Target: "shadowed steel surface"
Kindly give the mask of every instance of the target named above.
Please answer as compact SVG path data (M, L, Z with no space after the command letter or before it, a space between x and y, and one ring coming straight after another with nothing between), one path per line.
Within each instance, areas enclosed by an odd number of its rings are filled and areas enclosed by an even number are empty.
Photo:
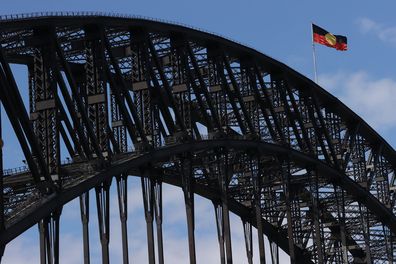
M3 16L0 20L0 99L13 130L22 150L27 164L27 168L7 169L1 149L0 239L1 253L9 242L34 225L38 224L40 243L40 259L43 264L59 263L59 229L62 222L62 207L73 199L79 197L83 238L83 263L90 263L89 231L89 190L94 189L99 229L99 237L103 263L110 263L109 244L111 239L109 211L110 185L116 184L122 239L123 263L133 262L133 255L128 252L127 186L129 176L140 176L147 231L148 263L166 263L163 232L162 182L179 186L184 193L189 256L190 263L196 263L200 257L195 248L194 194L204 196L213 202L219 248L219 263L233 263L231 231L229 212L240 216L245 238L246 263L279 263L279 247L288 254L292 263L393 263L396 258L396 193L396 155L394 149L360 118L337 99L308 79L281 63L253 49L215 35L184 26L140 18L107 16L95 13L69 13ZM10 64L27 65L29 85L29 102L26 108ZM257 229L258 260L253 260L253 236ZM63 163L60 157L71 157Z

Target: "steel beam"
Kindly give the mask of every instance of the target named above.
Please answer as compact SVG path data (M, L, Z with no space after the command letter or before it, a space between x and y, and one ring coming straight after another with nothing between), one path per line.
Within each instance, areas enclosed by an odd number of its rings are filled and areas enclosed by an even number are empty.
M158 177L155 179L154 186L154 210L156 226L157 240L157 244L158 262L159 264L163 264L164 262L164 255L163 238L162 223L163 219L162 198L162 181Z
M97 30L97 28L88 26L84 30L87 37L84 50L85 57L84 72L84 76L81 81L80 92L86 99L85 104L87 108L87 115L95 135L96 142L90 142L91 147L95 149L97 143L102 156L109 159L110 151L110 138L107 132L107 128L109 124L108 103L108 88L105 71L103 64L108 64L104 52L104 42Z
M109 54L111 65L113 66L115 73L116 78L117 77L118 81L121 85L122 90L122 94L126 100L128 105L128 109L129 109L135 122L135 125L142 139L143 143L148 144L147 139L147 137L143 129L142 124L142 120L140 120L134 103L132 100L123 77L117 61L112 52L110 43L109 42L106 36L103 36L107 53ZM115 86L114 89L118 90L118 86ZM126 115L125 110L122 108L124 114Z
M90 264L90 254L89 233L89 191L86 192L79 196L80 208L81 221L82 225L83 243L83 250L84 264Z
M253 264L253 250L252 231L252 224L244 220L242 220L243 226L245 243L246 251L248 262L248 264Z
M61 119L64 123L66 127L66 129L73 142L74 146L74 148L73 152L77 152L81 157L85 158L88 156L90 152L86 153L83 151L82 146L84 144L82 139L80 140L77 136L72 125L69 120L66 111L63 106L60 102L58 102L59 114ZM69 151L69 153L73 158L72 152ZM66 132L63 138L67 137Z
M127 196L128 192L127 183L128 174L123 174L116 177L118 198L119 210L121 224L122 246L122 250L123 254L122 256L123 262L125 264L129 264L128 244L127 221L128 212L127 209L127 198L128 200Z
M256 218L258 246L259 248L259 256L260 264L266 264L265 249L265 244L263 234L264 234L263 230L262 215L262 206L261 202L262 196L262 184L263 178L267 176L263 172L262 167L259 161L257 159L258 165L255 164L256 159L250 160L250 169L252 177L253 188L254 196L254 205Z
M10 67L3 53L3 49L0 49L0 61L2 69L2 79L8 82L9 92L12 97L13 98L9 100L19 109L15 112L19 118L19 121L23 129L31 147L33 154L36 156L37 162L44 177L48 182L51 182L42 153L39 151L39 147L38 143L31 126L28 115L21 96L19 89L12 72Z
M275 243L271 241L270 242L271 259L272 264L277 264L281 263L279 261L279 246Z
M182 158L181 163L182 187L184 195L185 206L186 210L187 222L188 237L189 245L189 256L191 264L195 264L196 262L195 238L195 233L194 228L195 230L194 197L194 191L193 187L194 183L194 174L192 164L191 157L187 156Z
M278 78L274 77L271 81L271 85L272 85L273 89L277 89L279 91L282 102L282 106L285 108L287 115L288 124L285 124L285 126L291 126L295 137L298 143L299 148L303 151L305 149L305 145L304 145L300 134L295 122L295 116L290 107L286 93L286 87L285 80ZM274 83L276 87L273 87Z
M60 136L62 137L67 150L70 156L73 157L75 156L75 152L73 147L66 133L64 126L61 124L60 123L59 130Z
M228 103L230 103L232 107L234 113L237 119L239 126L241 130L242 134L247 134L247 131L246 126L238 108L236 104L236 99L234 94L230 86L224 73L224 64L220 56L216 56L218 57L213 58L215 62L217 73L220 76L221 80L221 84L223 88L224 96L228 96Z
M224 231L223 212L222 205L218 203L215 202L213 203L215 212L215 216L217 231L219 245L220 261L221 264L225 264L226 263L226 259L225 252L226 254L225 244Z
M38 188L42 193L46 193L47 191L41 180L39 168L33 158L33 154L30 150L29 144L27 140L24 135L24 131L19 121L16 105L10 98L12 96L7 92L12 89L9 87L4 75L3 74L2 70L0 73L0 98L15 133L18 140L27 162L29 168L32 174L32 176Z
M281 155L288 155L295 162L302 164L311 164L316 166L320 174L324 177L331 179L341 186L350 194L354 197L359 197L359 190L362 190L352 180L342 176L339 172L327 166L313 158L302 154L284 147L266 143L261 143L254 141L245 140L241 141L235 140L212 140L196 143L187 143L170 147L159 149L153 152L148 155L144 155L138 158L133 158L129 161L111 168L111 170L107 170L100 174L65 192L36 210L34 214L27 212L28 218L25 218L18 224L18 228L25 228L35 223L35 219L43 214L47 215L48 210L52 209L55 204L62 204L70 200L79 195L90 186L95 186L100 182L109 177L127 170L133 166L138 166L154 160L169 157L169 153L177 154L187 151L196 151L200 149L211 149L225 146L243 150L244 149L258 150L260 152L277 153ZM371 194L366 196L366 192L364 192L366 205L374 212L378 215L386 214L386 210L382 210L383 205L374 199ZM11 226L0 237L2 243L19 232L15 227ZM392 228L392 222L384 222L391 228Z
M45 181L47 182L47 187L53 185L48 173L44 159L41 152L36 138L30 123L29 118L17 85L9 65L4 56L2 48L0 51L0 57L1 69L0 74L2 94L3 95L2 100L10 120L16 133L30 168L33 172L37 183L42 186L43 182L40 176L43 176ZM31 158L32 154L35 156L38 164ZM49 189L43 191L41 186L37 187L44 192L49 192ZM30 152L29 148L31 148L32 152Z
M98 218L99 236L101 244L102 252L102 264L109 264L110 259L109 258L109 253L110 231L110 182L104 182L96 187L95 190L96 197L97 211Z
M251 88L253 92L256 101L260 109L266 123L269 132L274 142L278 141L279 140L274 128L274 126L271 122L268 114L266 105L262 98L260 91L259 92L257 85L256 76L257 75L253 74L252 69L248 68L247 70ZM261 88L265 90L265 87Z
M229 162L228 151L225 149L220 150L220 154L217 155L217 169L219 186L221 194L221 204L222 214L221 212L222 220L222 226L224 238L225 248L226 264L232 264L233 260L232 259L231 232L230 227L229 213L228 202L228 186L231 174L232 173L229 166Z
M41 220L38 225L39 229L40 241L40 264L59 264L59 239L60 219L61 209L59 209L54 212L49 216Z
M121 111L124 118L123 122L125 122L127 128L133 144L135 145L138 143L138 139L137 132L135 126L135 124L133 123L126 106L124 100L123 94L120 91L116 81L114 80L113 75L110 70L107 64L103 66L107 69L106 70L107 75L110 85L110 86L115 97L117 104L119 107Z
M153 97L156 97L156 103L161 111L164 120L169 132L173 135L177 130L171 114L168 108L169 95L162 89L156 74L152 63L149 54L147 45L148 39L147 39L141 43L143 47L142 51L144 59L146 69L147 69L146 75L147 75L146 81L150 91ZM153 85L149 82L152 81Z
M141 177L141 183L143 199L144 208L147 230L148 255L149 264L155 264L155 258L154 235L153 223L154 217L154 185L152 181L152 176L150 170L145 168L142 173L145 177Z
M267 88L260 71L257 65L254 65L254 71L257 78L261 87L261 91L262 91L264 96L266 105L269 109L271 116L272 116L275 127L281 142L285 143L286 141L284 133L282 129L281 125L274 108L273 102L270 95L267 90ZM256 89L256 93L259 95L260 94ZM255 86L252 87L255 88ZM256 96L259 97L261 96Z
M150 161L161 160L168 157L170 148L166 150L162 149L157 150L154 155L143 156L137 159L133 159L133 163L127 162L122 165L115 166L110 170L98 175L68 191L63 192L50 203L45 203L43 207L39 209L38 213L46 213L45 210L50 210L54 204L62 204L74 198L74 194L81 195L80 191L88 189L93 187L104 180L111 179L114 174L122 173L132 167L138 167L143 165ZM287 241L271 224L263 220L264 227L263 229L266 235L272 240L279 244L285 252L288 252ZM220 140L215 140L217 141L203 142L199 149L190 144L187 144L182 146L177 146L177 148L171 151L176 155L186 152L187 150L192 151L198 151L202 149L224 147L224 144L219 144ZM194 189L199 194L216 201L220 201L219 194L201 185ZM239 215L248 215L247 210L237 205L236 201L230 200L229 206L232 211ZM242 141L240 146L234 142L233 148L242 149L255 149L259 144L255 142L249 146L248 141ZM182 186L179 182L167 177L166 179L168 183L174 184L178 186ZM28 220L34 222L35 218L38 214L28 216L30 216ZM9 237L9 229L0 237L0 239L5 239L4 234ZM256 225L254 216L250 221ZM295 252L300 252L301 249L295 247ZM230 140L227 140L227 146L229 146ZM264 145L260 148L263 149ZM308 262L308 259L304 259Z
M308 134L303 122L302 118L301 109L302 106L298 106L292 90L291 85L287 79L286 80L285 88L286 90L286 94L288 97L292 106L293 111L295 118L297 121L299 125L308 153L312 153L313 154L314 152L311 141L308 136ZM314 122L314 120L311 121Z
M234 99L238 100L243 116L248 127L250 132L251 133L255 134L256 132L254 127L250 116L247 110L244 102L241 95L238 83L237 83L232 70L230 64L229 60L225 54L223 54L222 57L224 65L232 85L233 89L232 93L236 98Z
M59 60L60 65L62 66L67 80L77 106L78 111L81 115L81 119L87 131L87 133L96 154L99 158L103 159L103 155L96 137L91 123L88 117L88 115L80 93L77 88L77 84L76 82L69 64L64 56L64 52L54 32L51 37L53 41L53 45L55 46L56 54ZM64 82L63 77L57 64L58 63L52 63L55 71L64 100L68 107L70 115L76 119L75 121L78 122L78 120L74 111L74 106L72 100Z
M197 77L199 81L201 91L204 95L209 108L216 127L220 132L221 130L221 126L219 118L212 99L208 92L208 88L199 70L199 69L193 50L192 50L190 45L187 40L187 50L191 63L193 67L195 76L197 76Z
M153 43L148 34L146 34L146 39L151 56L152 60L159 74L160 79L162 83L163 89L165 90L168 102L169 102L169 106L173 109L176 122L177 125L179 126L180 130L185 131L185 125L181 118L180 114L177 110L175 101L172 94L171 88L165 76L161 65L158 58L158 55Z
M33 65L28 67L29 73L29 85L30 119L41 153L44 158L46 169L51 176L58 175L56 183L59 187L62 180L58 177L61 177L59 169L60 161L60 145L59 130L60 122L58 112L58 102L56 99L58 93L58 89L56 87L56 82L50 72L51 58L53 53L52 46L48 46L44 44L35 48L33 52ZM42 30L35 30L34 35L38 37L42 36Z
M0 232L1 232L5 229L5 225L4 204L4 191L3 166L3 153L4 141L2 135L3 135L2 128L2 108L1 97L0 100ZM5 247L5 245L0 245L0 264L4 253Z
M307 106L308 110L308 114L311 121L313 125L316 135L317 139L318 137L318 142L322 150L322 153L325 158L325 159L328 164L332 164L332 160L330 157L323 139L322 129L319 125L318 127L317 119L315 116L315 109L313 105L312 106L313 103L311 98L305 97L304 99L305 103Z
M193 193L202 194L214 201L223 262L232 262L229 210L236 212L244 221L248 262L252 262L251 253L251 226L257 226L259 233L260 262L265 262L263 232L267 235L273 261L280 262L276 244L290 254L292 262L374 262L392 260L395 256L393 248L396 226L395 207L396 159L395 151L354 113L322 89L286 66L253 50L215 36L177 26L141 20L127 20L101 17L85 18L41 18L2 22L2 42L0 58L0 97L31 171L11 175L0 182L2 208L0 218L0 251L13 238L29 227L41 221L42 261L57 262L56 249L57 231L51 232L51 219L60 206L96 187L102 249L108 255L108 198L104 187L113 177L127 172L145 177L151 193L147 195L145 213L151 214L151 221L146 218L148 233L151 225L151 264L156 260L153 220L157 223L158 262L163 263L162 212L162 181L182 187L184 192L189 240L190 262L195 262ZM29 73L31 115L28 116L9 64L11 62L28 63ZM126 184L121 179L117 183L121 224L126 235ZM82 198L82 219L88 229L88 196ZM136 145L132 153L127 153L127 141L140 142L146 139L151 146ZM117 114L109 127L108 102ZM60 158L68 154L73 157L73 162L61 166ZM209 133L201 135L200 124L205 125ZM150 172L143 176L138 169L148 167ZM108 97L108 83L115 92ZM127 238L123 236L124 253L127 248ZM59 145L61 134L66 150ZM191 163L181 166L183 157ZM131 138L127 139L127 122Z
M88 143L89 139L88 140L86 136L80 122L77 114L74 109L74 105L72 100L68 94L66 85L60 72L59 68L57 68L56 64L53 64L55 68L54 73L57 79L58 84L63 95L64 100L68 110L68 112L75 126L71 129L71 124L68 126L70 131L76 130L79 140L74 141L79 145L79 143L84 150L85 157L92 158L92 152L89 147ZM66 117L64 120L67 120L67 113L62 105L61 100L57 95L56 101L58 102L59 109L61 116Z
M336 167L341 168L338 161L334 146L333 145L332 139L326 126L326 123L323 116L322 110L320 107L315 91L311 90L312 102L314 107L322 129L321 130L324 135L325 140L326 139L331 156L332 156L333 162Z
M189 65L188 56L186 51L187 47L185 47L181 48L182 65L183 69L186 73L187 77L187 81L190 85L194 93L198 103L200 112L202 116L204 119L205 125L207 125L208 129L208 131L213 131L214 127L213 121L212 120L208 114L206 110L206 107L204 99L202 97L203 92L201 87L197 84L193 74L192 70Z
M313 228L314 228L313 234L314 246L316 250L314 252L316 253L314 257L317 261L318 264L323 264L325 260L324 256L325 257L323 249L324 240L322 227L320 221L320 216L322 213L321 207L319 201L319 176L314 169L308 169L310 193L311 193L313 220L314 224Z
M369 210L360 204L359 205L359 215L362 226L361 225L363 235L364 245L364 250L366 255L364 260L368 263L373 263L372 256L372 250L370 246L370 241L371 237L370 230L370 222L369 224L370 218Z
M281 168L282 170L281 174L283 185L283 190L285 198L286 211L287 219L287 230L289 245L289 249L290 263L292 264L296 264L298 260L297 261L296 254L294 248L294 238L292 212L291 204L292 202L291 190L290 175L290 165L289 160L286 159L281 161Z

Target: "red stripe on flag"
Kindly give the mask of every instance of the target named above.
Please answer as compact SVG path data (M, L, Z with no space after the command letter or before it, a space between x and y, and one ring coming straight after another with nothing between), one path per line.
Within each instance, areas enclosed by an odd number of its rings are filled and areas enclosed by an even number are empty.
M346 51L347 49L347 44L345 43L337 43L335 46L336 49L342 51Z
M332 45L326 40L325 36L315 33L313 35L313 41L320 44L343 51L347 50L347 44L342 42L338 42L334 45Z
M328 43L325 37L325 36L314 33L313 38L315 43L316 41L317 43L331 47L336 47Z

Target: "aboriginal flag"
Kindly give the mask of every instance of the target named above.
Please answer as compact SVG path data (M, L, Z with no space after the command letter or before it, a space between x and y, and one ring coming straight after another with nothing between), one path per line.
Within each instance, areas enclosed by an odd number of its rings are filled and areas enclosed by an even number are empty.
M313 40L314 42L343 51L347 50L347 39L345 36L337 35L333 35L333 34L314 24L312 24Z

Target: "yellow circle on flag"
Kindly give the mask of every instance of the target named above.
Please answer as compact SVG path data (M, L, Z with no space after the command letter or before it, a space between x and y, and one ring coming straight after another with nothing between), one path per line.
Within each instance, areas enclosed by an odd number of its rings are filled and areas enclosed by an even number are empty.
M327 42L328 43L333 46L334 45L336 44L336 38L333 34L329 33L328 32L325 36L325 38Z

